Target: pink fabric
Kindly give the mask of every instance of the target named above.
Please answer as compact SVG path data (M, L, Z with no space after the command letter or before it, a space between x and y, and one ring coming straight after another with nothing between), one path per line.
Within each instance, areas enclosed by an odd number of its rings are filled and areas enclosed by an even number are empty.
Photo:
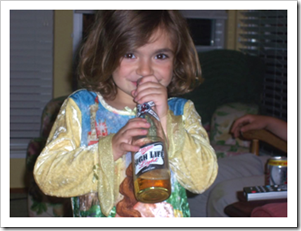
M287 217L287 204L286 202L284 203L272 203L261 206L254 209L253 210L251 214L251 217Z

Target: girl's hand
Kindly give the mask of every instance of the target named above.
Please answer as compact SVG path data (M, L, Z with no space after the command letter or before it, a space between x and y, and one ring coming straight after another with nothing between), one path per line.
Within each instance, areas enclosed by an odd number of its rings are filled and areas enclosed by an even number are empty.
M139 151L139 146L132 145L132 141L133 137L141 135L146 135L148 131L147 129L151 126L150 125L146 120L147 119L139 118L135 118L129 120L126 125L122 128L113 136L112 141L112 145L114 161L115 161L128 152L135 152Z
M139 83L136 90L132 91L132 94L136 103L141 104L147 102L152 101L155 103L156 107L156 111L159 117L164 130L166 135L166 126L168 109L168 105L167 98L168 96L166 87L160 83L156 77L152 75L153 76L147 76L142 78Z

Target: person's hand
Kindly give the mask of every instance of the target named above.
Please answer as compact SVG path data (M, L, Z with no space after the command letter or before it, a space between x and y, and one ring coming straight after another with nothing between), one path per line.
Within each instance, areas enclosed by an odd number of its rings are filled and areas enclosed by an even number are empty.
M139 83L136 90L135 89L132 93L135 102L141 104L146 102L153 101L155 104L157 113L160 119L166 116L167 114L168 109L167 98L167 88L158 81L155 76L151 75L153 76L147 76L142 78Z
M265 116L248 114L246 115L241 117L236 120L235 121L233 124L230 132L234 135L235 139L237 137L239 137L241 131L242 133L251 130L265 129L268 123L268 121L269 117Z
M150 126L150 124L145 120L147 119L139 118L135 118L129 120L126 125L122 128L113 136L112 140L112 144L114 161L115 161L128 152L135 152L139 151L139 146L132 145L132 141L133 137L138 136L146 135Z
M168 104L167 99L168 95L166 86L162 85L156 78L155 76L146 76L141 79L138 86L136 90L132 91L132 94L134 98L134 101L139 104L142 104L146 102L152 101L155 103L156 111L160 119L162 125L165 132L166 134L166 128L168 109Z

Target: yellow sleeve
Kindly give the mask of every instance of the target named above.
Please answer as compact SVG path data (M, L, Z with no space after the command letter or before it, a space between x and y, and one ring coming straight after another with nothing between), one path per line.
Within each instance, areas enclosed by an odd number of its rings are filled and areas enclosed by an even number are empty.
M42 191L47 195L62 197L71 197L83 195L92 192L98 192L101 207L104 214L108 214L114 205L114 199L118 194L119 189L116 185L121 181L115 173L121 167L122 159L114 162L112 152L111 138L115 134L111 134L104 138L100 139L98 143L88 146L80 146L81 140L81 112L72 98L68 98L63 104L50 133L45 147L37 159L34 168L34 177L36 182Z
M214 181L216 177L218 169L216 154L209 141L208 135L201 123L201 118L196 111L194 105L190 100L184 105L184 112L182 116L175 116L169 109L167 131L169 143L169 151L168 151L170 167L175 174L180 184L188 190L194 193L201 193L207 189Z

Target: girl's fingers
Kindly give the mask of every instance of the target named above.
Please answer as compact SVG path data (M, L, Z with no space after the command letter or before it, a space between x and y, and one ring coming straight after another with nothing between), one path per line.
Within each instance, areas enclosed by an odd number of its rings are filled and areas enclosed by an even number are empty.
M113 148L113 152L114 160L116 160L128 152L136 152L139 150L139 146L131 145L133 137L138 136L142 136L147 134L148 130L146 129L137 128L135 129L128 129L123 132L124 133L119 134L115 134L112 141Z
M139 89L139 91L137 88L136 96L137 98L137 96L140 97L144 95L153 94L164 93L166 90L166 88L162 86L157 86L159 87L148 87L143 89Z
M136 97L137 93L137 90L133 90L131 93L132 97Z
M121 142L120 147L122 151L123 149L125 154L128 152L138 152L140 148L139 146L135 146L127 143L122 143Z
M145 95L138 97L134 98L134 101L137 103L141 104L147 102L152 101L156 104L155 105L159 106L160 103L157 102L163 102L164 100L162 98L162 93L158 93L156 94L151 94Z
M137 87L137 92L135 93L139 93L144 91L149 88L161 88L163 85L158 82L153 76L153 78L151 77L147 77L143 78Z
M154 83L148 82L143 85L139 85L136 90L135 95L138 96L140 94L147 92L160 91L164 91L165 87L159 83Z
M134 124L129 124L129 126L125 129L128 130L139 129L144 128L148 128L150 127L150 123L146 122L138 122Z
M140 90L142 89L137 90L136 94L134 97L134 101L138 103L142 103L150 101L158 101L154 103L156 103L157 106L157 104L166 100L167 102L167 89L161 85L162 86L156 87L151 87L147 88Z
M131 141L132 139L132 137L145 135L149 132L148 131L147 129L136 128L134 129L129 129L125 131L124 132L123 134L125 139Z
M128 123L119 131L124 132L129 129L138 128L149 128L150 126L150 125L147 121L147 120L143 118L137 118L139 117L132 119L128 121Z
M141 80L140 78L139 85L140 86L144 84L149 82L158 83L159 82L157 78L156 77L152 75L153 76L149 76L143 77Z

